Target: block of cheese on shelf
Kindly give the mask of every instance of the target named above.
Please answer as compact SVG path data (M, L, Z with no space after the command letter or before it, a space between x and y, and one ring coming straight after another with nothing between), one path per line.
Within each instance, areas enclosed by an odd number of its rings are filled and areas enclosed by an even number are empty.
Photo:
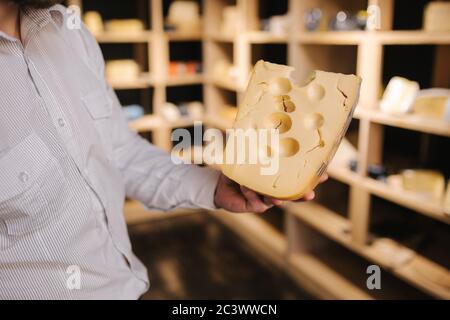
M168 24L174 26L177 32L188 34L193 34L201 32L201 23L200 10L199 3L192 1L178 1L171 2L169 9L168 16L167 20Z
M400 77L393 77L390 81L386 89L380 104L380 109L384 112L390 114L404 114L409 113L412 109L413 104L420 89L419 84L416 82Z
M140 68L137 62L133 60L114 60L106 62L106 69L105 69L107 81L116 82L121 82L132 81L138 79L140 75Z
M450 3L441 1L435 1L429 3L426 7L424 11L424 30L429 31L450 31Z
M246 131L256 131L258 135L262 132L261 141L255 144L250 143L245 147L228 139L222 170L225 175L238 183L264 195L287 200L299 199L316 187L321 177L325 172L349 126L356 105L358 101L361 80L358 76L316 71L304 87L297 86L290 78L293 68L286 66L259 61L253 70L250 81L236 118L234 129L242 129ZM263 142L265 131L259 129L273 130L279 135L274 142L271 138L269 144ZM267 166L266 159L279 164L277 169L270 173L263 169ZM256 149L257 153L263 154L264 161L253 162L249 156ZM245 159L242 163L237 158Z
M444 211L446 215L450 216L450 179L447 184L447 189L444 201Z
M438 119L443 121L450 122L450 89L426 89L419 92L413 106L413 112L414 114L428 118Z
M238 21L240 21L240 12L238 7L236 6L228 6L223 9L222 20L222 22L220 30L221 33L228 36L233 36L237 34L239 25Z
M87 27L93 35L97 35L103 33L104 31L104 26L102 17L99 12L94 11L90 11L85 13L84 17L84 21Z
M169 103L165 103L161 110L162 115L167 121L172 122L179 120L181 117L181 113L179 108L173 103L167 102Z
M106 22L105 25L105 29L107 32L118 33L139 33L145 30L145 28L144 24L141 20L137 19L118 19L116 20L111 20Z
M402 186L405 191L414 192L418 194L441 202L444 196L445 188L445 179L443 175L439 172L431 170L406 170L402 172Z

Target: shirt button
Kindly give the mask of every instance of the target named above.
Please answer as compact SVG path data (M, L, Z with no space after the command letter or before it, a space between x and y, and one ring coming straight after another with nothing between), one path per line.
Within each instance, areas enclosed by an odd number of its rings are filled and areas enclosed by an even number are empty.
M61 128L64 127L65 127L66 123L64 119L63 118L59 118L58 120L58 124Z
M26 172L21 172L19 175L19 180L23 183L29 182L28 181L30 177L28 173Z

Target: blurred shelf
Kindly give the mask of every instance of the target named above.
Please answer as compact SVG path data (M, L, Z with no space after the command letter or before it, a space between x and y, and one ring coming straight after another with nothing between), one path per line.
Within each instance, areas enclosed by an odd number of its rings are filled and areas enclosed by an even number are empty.
M232 35L228 35L219 33L207 33L205 37L206 40L221 42L226 43L232 43L235 41L236 37Z
M367 189L371 194L405 207L436 220L449 224L450 224L450 216L445 213L444 207L442 202L434 201L421 197L414 193L396 189L384 182L379 181L366 177L362 177L346 168L330 165L328 172L331 177L343 183L350 185Z
M317 31L315 32L302 32L298 34L297 39L298 43L302 44L335 45L358 45L367 34L367 32L363 31Z
M202 33L192 33L194 34L175 32L166 32L165 34L167 38L169 41L178 42L183 42L198 41L202 41L203 37Z
M252 31L254 32L249 32L245 33L246 38L250 43L255 44L286 44L289 42L289 38L286 34L286 36L281 36L275 35L269 32L259 31Z
M149 132L162 128L164 125L164 120L160 117L156 115L147 115L135 120L130 122L129 125L130 129L132 130L140 133Z
M391 250L380 250L377 245L377 241L381 239L373 238L372 245L360 245L353 242L349 232L351 229L350 222L337 214L315 203L305 203L299 204L293 203L289 203L284 206L289 213L306 223L329 238L356 253L390 271L405 281L430 294L437 298L444 299L450 299L450 271L415 252L411 259L402 264L397 265L392 263L397 259L402 251L409 251L411 250L394 241L390 240L393 245ZM399 255L391 254L396 252L400 253Z
M372 194L420 213L431 218L445 223L450 224L450 216L445 214L443 203L444 202L434 201L430 199L426 199L412 192L408 192L403 190L398 190L387 184L387 183L368 178L364 179L365 186Z
M185 128L194 126L197 121L201 122L204 119L194 119L187 117L183 117L178 120L174 121L168 121L160 116L152 114L153 115L147 115L140 118L129 123L130 129L139 133L151 132L160 129L168 129Z
M172 76L166 79L163 83L168 86L175 86L192 85L196 85L203 84L204 78L202 74L198 74L196 75L176 76L177 77Z
M130 81L126 81L108 80L108 82L114 90L126 90L141 89L145 89L150 87L153 83L151 76L149 74L143 73L140 78Z
M227 79L215 79L215 78L210 81L209 82L216 86L216 87L230 91L237 92L242 92L246 89L242 87L240 87L237 83L237 82Z
M450 44L450 32L429 32L421 30L415 30L411 31L390 31L378 32L376 33L377 37L382 44L387 45L445 45Z
M99 43L146 43L152 40L152 31L144 31L139 33L129 33L123 32L125 33L111 32L103 32L105 33L95 35L95 37Z
M450 32L428 32L420 30L414 30L412 31L328 31L306 32L301 32L297 37L297 41L302 44L335 45L358 45L364 40L370 38L371 41L374 41L384 45L443 45L450 44Z
M385 125L411 130L447 137L450 137L450 124L440 120L429 119L411 114L395 116L387 114L375 109L370 109L362 107L357 107L355 114L355 118L360 119L366 119L372 122Z
M372 297L335 271L332 266L329 266L321 261L313 254L303 253L293 254L288 258L291 265L296 269L297 273L302 273L299 277L299 283L304 283L301 277L306 277L308 280L313 282L316 289L320 291L317 295L322 299L341 300L372 300ZM294 272L294 277L296 276Z

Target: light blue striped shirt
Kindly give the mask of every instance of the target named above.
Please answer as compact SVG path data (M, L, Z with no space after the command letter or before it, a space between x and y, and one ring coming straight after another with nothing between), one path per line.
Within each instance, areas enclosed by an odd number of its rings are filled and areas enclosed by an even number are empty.
M71 30L66 26L67 13L63 6L58 5L48 9L21 11L21 41L0 32L0 299L136 299L148 289L149 285L146 269L133 254L123 214L125 196L139 200L152 209L167 210L177 207L213 209L213 199L219 173L210 170L186 165L177 166L172 163L170 157L129 130L116 95L104 79L104 62L99 46L86 28Z

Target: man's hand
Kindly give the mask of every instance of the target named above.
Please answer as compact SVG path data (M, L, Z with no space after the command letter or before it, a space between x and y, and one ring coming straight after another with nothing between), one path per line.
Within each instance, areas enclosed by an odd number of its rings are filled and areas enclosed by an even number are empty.
M283 204L282 200L261 196L253 191L234 182L222 174L220 178L216 189L214 202L217 207L236 213L245 213L249 212L254 213L263 213L274 206L279 206ZM315 193L314 191L309 194L299 201L312 201L315 197ZM321 183L325 182L328 178L326 174L321 178Z

